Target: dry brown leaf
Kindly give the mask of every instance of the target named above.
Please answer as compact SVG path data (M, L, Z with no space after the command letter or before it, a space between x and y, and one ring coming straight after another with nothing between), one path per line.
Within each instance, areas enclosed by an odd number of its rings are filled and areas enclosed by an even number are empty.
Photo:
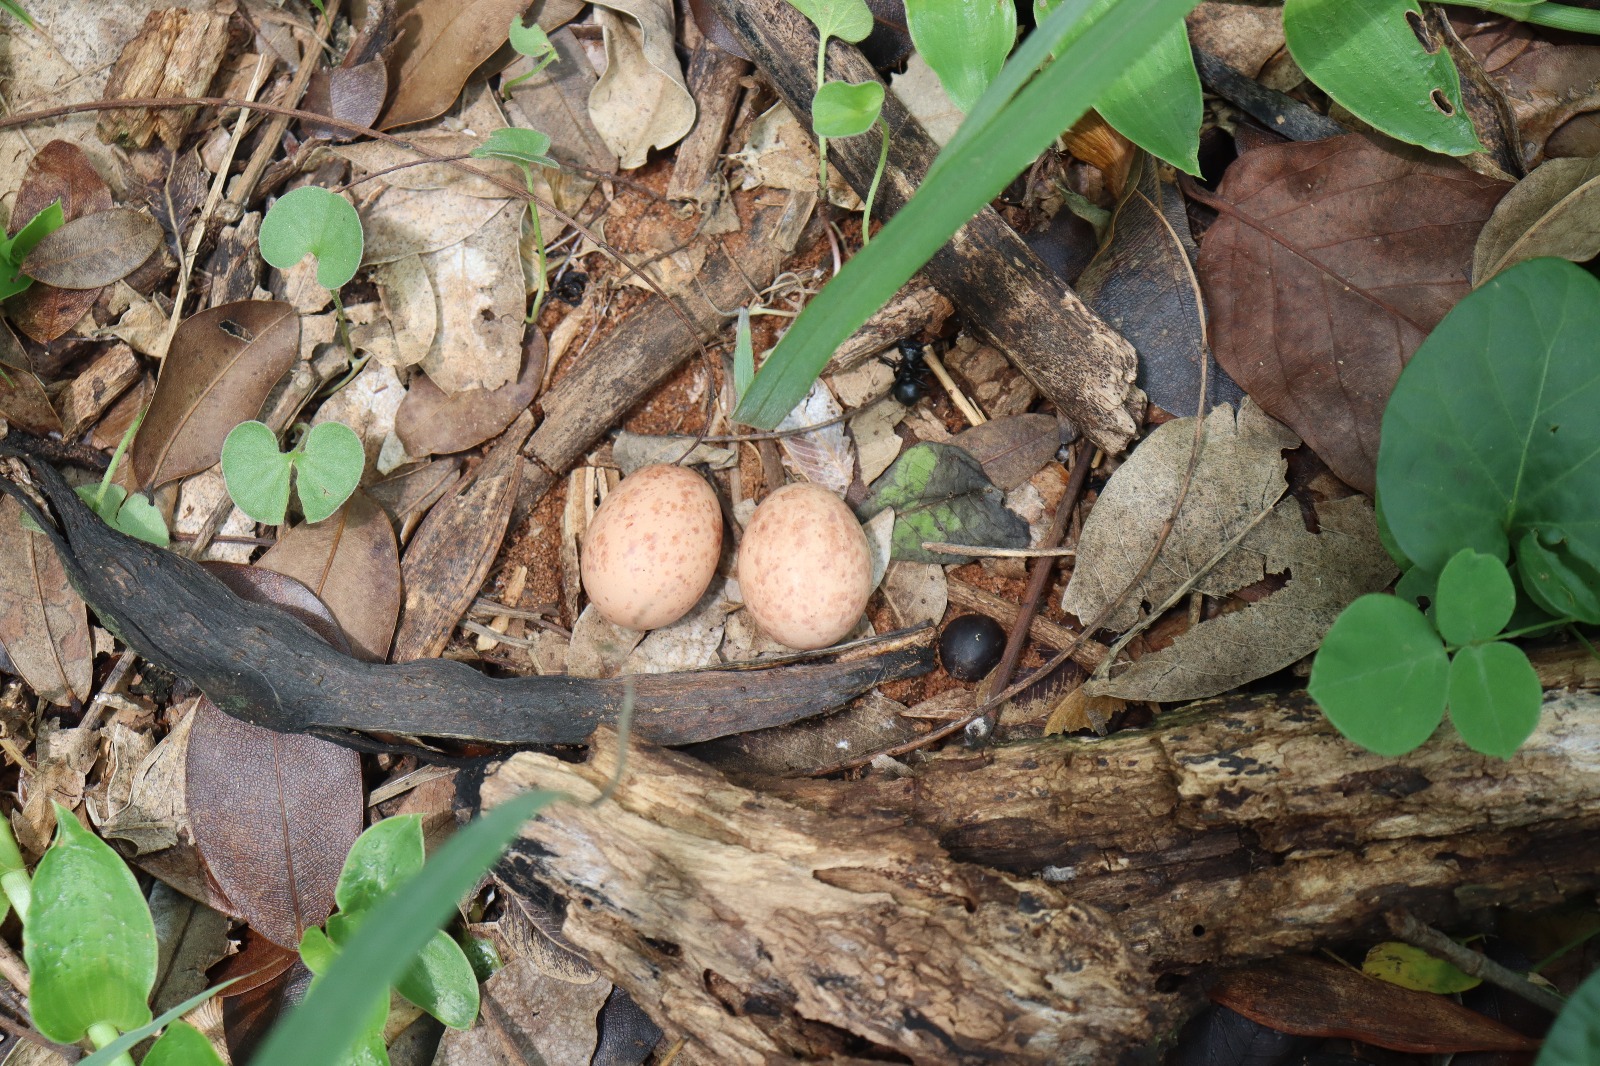
M220 67L228 42L228 16L226 12L167 7L150 12L137 36L121 52L110 73L104 95L109 98L174 98L203 96ZM169 150L176 150L195 115L196 108L158 110L138 109L105 111L99 118L98 131L102 140L134 148L146 148L157 134Z
M83 801L86 778L97 760L99 731L91 728L61 729L57 720L49 719L41 723L34 746L35 766L22 777L23 806L12 813L11 820L19 843L27 856L38 857L47 848L54 834L56 819L53 806L58 803L72 811L77 811Z
M1072 689L1052 708L1042 732L1046 736L1091 730L1100 735L1105 735L1106 728L1113 716L1123 708L1125 701L1114 697L1100 696L1090 696L1081 685Z
M398 531L408 529L459 479L462 462L459 458L430 460L404 468L365 489L367 494L383 508Z
M37 435L44 436L63 431L62 423L40 379L29 371L15 370L0 377L0 416L10 424Z
M1287 464L1281 452L1299 445L1295 435L1247 400L1236 418L1231 407L1218 407L1207 416L1202 451L1180 513L1150 572L1104 623L1107 630L1124 631L1139 618L1141 604L1156 606L1199 570L1226 542L1277 501L1285 489ZM1188 466L1194 435L1194 417L1166 422L1151 433L1113 475L1093 506L1079 536L1074 572L1063 597L1063 607L1083 621L1094 619L1117 597L1143 565L1171 511ZM1209 595L1224 595L1261 578L1260 560L1233 553L1204 577L1197 588Z
M389 90L389 80L387 67L381 56L349 67L323 68L313 75L302 104L302 109L325 115L340 121L363 127L370 126L380 114ZM338 143L354 139L358 134L328 126L307 122L307 131L311 134Z
M606 67L589 96L589 112L595 127L623 169L634 169L645 164L650 148L664 149L678 142L692 127L697 110L675 51L675 18L671 0L598 0L598 19L604 34Z
M181 894L158 880L153 886L149 898L151 915L156 927L158 950L157 977L149 998L155 1012L164 1012L209 987L206 972L235 949L229 939L230 919L202 903Z
M984 473L994 485L1006 492L1024 485L1052 459L1063 443L1060 424L1054 415L1035 413L993 419L955 435L949 442L969 452L982 464Z
M205 310L183 321L176 330L149 410L129 455L138 485L148 489L206 469L218 461L226 435L237 423L255 418L272 387L293 364L299 347L300 320L288 304L272 301L245 301Z
M127 209L113 209L83 216L67 223L44 237L25 258L22 267L23 272L41 283L72 290L97 290L125 277L147 260L160 246L163 235L160 225L147 214Z
M1211 342L1218 362L1263 409L1295 429L1343 481L1371 493L1382 411L1401 369L1425 336L1469 289L1472 251L1480 230L1509 185L1474 174L1460 164L1373 136L1353 134L1321 141L1270 145L1248 152L1229 167L1216 195L1223 213L1205 236L1198 267L1210 311Z
M899 455L904 443L893 428L905 417L906 408L895 400L886 398L877 401L853 416L848 423L855 446L861 481L866 484L873 482L890 466Z
M451 107L473 71L507 42L511 18L522 17L529 7L529 0L417 0L401 15L396 36L398 44L390 60L396 92L378 127L386 130L436 117ZM548 32L570 20L583 5L572 0L544 0L536 6L538 24Z
M1204 0L1187 16L1187 28L1191 44L1220 59L1233 69L1253 79L1257 77L1268 62L1285 48L1281 6L1245 0Z
M848 491L854 475L854 454L843 422L835 422L820 429L781 438L781 448L790 465L806 480L824 487L842 497ZM777 425L779 431L826 423L838 418L844 412L821 379L813 383L806 397Z
M598 1043L597 1019L613 985L599 976L587 985L575 985L543 974L531 959L523 959L504 967L483 985L482 1017L489 1021L467 1030L447 1030L433 1064L438 1066L588 1066Z
M432 347L419 365L428 376L445 393L497 388L514 380L520 370L526 291L520 251L522 206L516 202L504 204L478 230L456 244L420 257L439 302L439 328Z
M395 415L394 430L409 456L418 457L463 451L477 446L502 431L536 399L545 368L545 340L535 327L528 327L521 370L516 380L492 390L468 389L447 396L424 374L415 375Z
M659 463L692 465L703 465L714 470L729 469L738 465L737 451L731 448L697 442L697 436L683 434L661 435L640 434L621 429L612 442L612 457L625 477L645 466Z
M457 244L476 233L506 209L505 201L459 194L449 190L412 190L401 187L388 187L363 210L362 217L366 238L362 263L369 266L388 263L409 256L426 256Z
M723 641L727 616L736 603L730 600L728 580L713 580L711 586L691 611L677 621L649 632L631 652L619 672L623 674L676 672L702 669L719 663L717 652Z
M56 140L47 143L33 158L17 192L9 228L12 234L41 210L59 199L65 221L112 209L113 195L82 149L68 141ZM47 343L68 332L92 306L99 291L71 291L37 283L8 303L7 314L20 330L41 343Z
M941 564L894 561L888 566L882 585L884 597L897 625L903 628L910 628L924 623L937 624L942 620L948 606L948 588L944 568Z
M1552 159L1541 165L1520 182L1500 201L1480 235L1474 252L1473 283L1477 287L1501 271L1521 261L1540 256L1556 256L1582 263L1600 253L1600 159Z
M376 266L371 273L378 288L386 319L393 331L396 368L412 365L422 360L430 349L438 329L439 313L434 292L419 256L413 253Z
M1600 45L1552 40L1536 28L1517 22L1463 18L1454 22L1464 42L1505 97L1518 127L1524 164L1531 169L1548 154L1595 155L1594 113L1600 110ZM1559 144L1565 139L1576 143L1565 148Z
M46 537L23 528L21 505L12 497L0 499L0 641L17 672L41 699L56 705L87 702L92 692L92 645L85 604L69 584L65 570Z
M353 654L378 663L386 657L398 618L401 599L399 553L393 529L386 513L365 493L359 490L331 518L315 524L303 523L282 534L256 565L300 580L326 603L351 643Z
M602 618L591 603L583 609L573 627L567 655L567 670L573 677L600 678L615 676L632 652L644 638L645 632L614 625Z

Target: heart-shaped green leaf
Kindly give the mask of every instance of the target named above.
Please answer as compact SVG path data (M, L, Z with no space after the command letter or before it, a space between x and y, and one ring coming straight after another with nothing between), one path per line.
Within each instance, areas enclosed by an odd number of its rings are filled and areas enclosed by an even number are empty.
M367 910L388 893L421 871L424 863L424 844L420 815L407 815L383 819L363 831L348 852L335 889L335 899L342 913L355 913Z
M916 50L934 71L952 102L964 112L970 109L1001 68L1015 41L1017 24L1015 4L991 0L906 0L905 7L908 29Z
M1315 657L1308 691L1337 729L1351 741L1380 755L1397 756L1419 747L1439 727L1445 707L1449 660L1438 635L1417 607L1394 595L1370 594L1358 598L1338 616Z
M282 196L272 205L262 223L258 240L261 255L271 265L285 271L309 254L317 258L317 282L334 292L352 279L360 265L364 243L364 234L357 211L345 198L316 186L303 186Z
M521 164L554 168L559 166L558 162L547 155L552 141L550 137L536 130L512 127L493 130L484 144L474 148L470 154L475 158L498 158Z
M1517 563L1524 590L1537 605L1559 618L1572 618L1591 624L1600 623L1600 570L1574 555L1556 535L1548 548L1539 531L1529 530L1518 542Z
M157 972L157 940L153 922L137 882L120 856L57 803L57 838L37 867L32 886L32 902L23 931L24 954L31 980L29 1008L36 1028L54 1041L71 1044L81 1040L91 1025L105 1022L119 1029L134 1029L151 1021L147 1000Z
M1426 25L1418 0L1285 0L1282 25L1290 53L1310 80L1359 118L1388 135L1447 155L1468 155L1481 147L1462 100L1459 76L1449 52Z
M222 1066L221 1060L208 1039L191 1025L182 1021L176 1021L170 1025L145 1056L142 1066Z
M247 515L258 522L275 525L283 523L288 507L292 459L279 450L276 435L264 423L249 421L235 426L224 441L221 462L227 488L236 505Z
M462 948L443 930L437 932L397 983L396 988L404 998L452 1028L469 1029L478 1015L480 996L477 978Z
M1484 754L1509 759L1538 724L1543 695L1539 679L1524 651L1502 640L1460 648L1451 660L1448 678L1448 697L1451 722L1469 747Z
M323 521L335 513L358 487L365 462L364 450L360 439L349 427L337 422L325 422L312 427L302 444L296 459L296 492L306 519L313 523Z
M1600 281L1567 260L1542 258L1525 261L1499 274L1460 301L1425 340L1399 378L1383 416L1377 480L1388 524L1399 547L1420 566L1438 570L1463 546L1506 560L1509 544L1530 529L1559 529L1578 558L1600 559L1600 379Z
M513 49L521 55L537 59L542 58L554 50L546 32L537 22L524 24L520 17L513 17L509 26L509 41Z
M813 127L818 136L832 138L853 136L868 131L877 119L882 107L884 92L883 85L875 80L858 84L830 80L822 85L813 98Z
M1435 598L1435 619L1440 635L1451 644L1460 645L1487 640L1500 633L1511 616L1516 604L1516 590L1506 566L1497 558L1466 548L1454 555L1440 573Z
M851 43L858 43L871 34L874 21L871 11L864 0L790 0L791 4L817 27L823 46L829 37L836 37Z

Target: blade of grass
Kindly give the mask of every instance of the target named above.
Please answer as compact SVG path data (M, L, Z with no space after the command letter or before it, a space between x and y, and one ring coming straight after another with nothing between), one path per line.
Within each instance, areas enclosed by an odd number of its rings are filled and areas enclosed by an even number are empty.
M143 1041L222 991L243 978L235 978L203 991L175 1006L142 1027L120 1035L116 1040L81 1061L78 1066L108 1066Z
M1080 21L1100 0L1072 0L1056 10L1033 36L1003 69L913 197L806 307L756 376L735 412L735 421L761 429L773 429L804 396L839 344L877 310L970 218L977 213L1081 115L1128 66L1195 5L1196 0L1122 0ZM1057 56L1030 82L1029 73L1052 53Z
M333 1066L346 1060L346 1052L359 1033L375 987L391 987L448 917L458 901L494 863L526 820L560 796L555 792L532 792L517 797L467 825L431 858L417 877L377 904L307 998L273 1029L251 1066Z

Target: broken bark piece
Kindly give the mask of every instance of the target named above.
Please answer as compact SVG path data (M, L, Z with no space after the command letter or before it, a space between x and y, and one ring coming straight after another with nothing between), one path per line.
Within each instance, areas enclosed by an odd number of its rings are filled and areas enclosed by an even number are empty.
M108 99L131 98L168 98L204 96L223 59L228 39L228 16L219 12L171 7L151 11L137 37L127 44L113 67L103 95ZM176 151L194 117L196 107L168 109L111 110L103 112L96 129L102 141L143 149L158 135L167 148Z
M583 743L598 724L614 720L630 693L636 709L634 729L640 737L668 744L688 743L790 722L835 708L877 684L925 673L932 667L932 627L886 635L819 654L701 671L596 680L559 676L492 679L461 663L434 658L390 666L363 662L330 649L299 621L275 607L243 601L192 561L117 533L96 517L52 466L28 457L26 466L59 520L55 523L17 483L0 476L0 490L18 499L51 539L71 582L105 626L138 654L190 680L222 710L247 722L286 733L364 731L471 739L504 744ZM21 442L0 439L0 455L18 455Z
M862 1041L915 1062L1104 1063L1159 1031L1164 1005L1102 911L1067 901L1052 887L953 862L929 834L865 810L845 816L819 813L739 787L687 756L647 746L630 749L622 786L608 802L590 807L616 765L616 734L601 731L588 764L572 765L542 754L518 753L489 775L480 789L489 807L528 789L559 789L581 802L557 804L525 826L508 867L550 885L582 905L569 907L563 933L669 1031L680 1031L704 1060L746 1066L829 1054L844 1040Z
M72 440L97 419L138 379L141 373L141 365L129 345L118 343L95 359L88 368L68 385L58 400L58 407L62 422L64 439Z
M874 355L896 345L902 339L915 336L924 331L937 335L954 309L951 302L918 274L912 278L894 297L843 343L830 360L826 373L834 373L852 368Z
M688 75L688 85L698 107L695 123L676 148L672 175L665 192L669 200L694 200L703 206L714 201L720 196L719 183L714 177L720 165L724 145L742 88L741 80L750 66L746 60L728 53L708 41L694 52Z
M1137 428L1131 411L1143 401L1134 384L1136 359L1133 347L1083 303L992 208L987 207L969 221L923 268L923 274L954 302L967 320L985 331L1050 400L1098 446L1111 453L1121 452ZM805 129L811 126L810 104L816 87L816 29L785 0L708 0ZM916 192L939 149L894 95L886 93L882 114L892 132L888 160L874 206L880 217L889 218ZM829 139L829 157L859 194L866 194L879 161L880 141L876 136ZM835 38L827 48L827 77L857 84L877 80L875 69L855 48Z

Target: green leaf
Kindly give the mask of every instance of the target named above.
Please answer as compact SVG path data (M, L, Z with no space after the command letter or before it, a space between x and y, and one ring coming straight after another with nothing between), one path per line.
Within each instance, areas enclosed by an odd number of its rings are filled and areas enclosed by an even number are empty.
M880 82L872 81L856 84L839 81L828 81L820 87L813 100L813 127L818 136L830 138L854 136L870 129L880 113L885 91Z
M934 164L915 195L803 310L760 370L733 417L738 423L773 430L804 396L837 347L896 292L970 217L987 205L1142 54L1192 8L1196 0L1118 0L1099 17L1085 18L1095 0L1065 0L1012 56ZM1045 65L1053 51L1060 59Z
M1478 986L1482 980L1464 973L1451 964L1407 943L1401 942L1386 942L1374 946L1368 953L1362 965L1362 972L1391 984L1408 989L1446 995L1462 992Z
M1591 1066L1600 1060L1600 970L1588 977L1568 1001L1546 1036L1535 1066Z
M174 1021L155 1043L145 1057L142 1066L222 1066L221 1060L207 1038L191 1025L182 1021Z
M225 440L221 456L221 464L227 488L235 504L252 519L270 525L278 525L284 521L288 505L292 459L279 451L276 435L263 422L249 421L235 426Z
M353 278L360 265L364 243L364 234L357 211L345 198L316 186L303 186L280 197L268 211L261 225L258 242L262 258L281 271L291 268L307 255L316 257L318 283L335 292Z
M1529 530L1518 543L1517 564L1524 591L1540 607L1559 618L1573 618L1591 624L1600 623L1600 570L1574 555L1570 550L1546 547L1538 530ZM1564 543L1558 538L1553 544L1560 546Z
M302 1002L270 1034L251 1066L333 1066L360 1035L373 988L387 988L398 980L440 926L454 911L457 901L496 860L526 820L558 797L557 793L535 792L519 795L458 831L411 882L379 902Z
M1460 78L1448 51L1435 38L1432 49L1425 48L1417 33L1425 25L1418 0L1285 0L1282 24L1289 52L1310 80L1360 119L1388 135L1447 155L1462 156L1480 149L1479 141L1461 98Z
M734 374L735 404L746 393L755 374L754 366L753 343L750 322L750 312L748 307L740 307L736 332L736 342L734 354Z
M295 459L297 496L308 522L315 523L329 518L348 500L358 486L364 468L365 454L360 438L347 426L338 422L323 422L313 427L306 436Z
M1338 730L1350 741L1381 755L1399 756L1417 748L1435 731L1443 718L1449 662L1441 640L1425 617L1413 605L1398 597L1371 593L1356 600L1341 613L1325 637L1313 663L1308 691Z
M559 163L547 155L552 141L550 137L536 130L517 127L508 127L493 130L484 144L473 149L470 155L475 158L498 158L525 165L534 165L550 168L558 167Z
M397 983L397 989L403 997L450 1027L463 1030L471 1027L478 1014L480 999L478 982L472 966L462 949L452 937L442 930L436 933Z
M851 43L858 43L871 34L874 23L872 14L864 0L790 0L791 4L818 28L821 43L824 47L829 37L836 37Z
M1402 571L1410 570L1414 565L1411 559L1400 548L1388 526L1380 495L1376 495L1373 500L1379 540L1386 551Z
M1452 723L1467 745L1480 753L1509 759L1538 725L1543 693L1536 673L1522 650L1502 640L1460 648L1450 662L1448 688L1449 711Z
M873 483L871 493L857 510L863 522L889 506L897 512L890 549L892 558L915 561L950 563L971 561L970 557L928 552L921 547L924 540L1005 548L1027 547L1030 537L1028 523L1004 506L1004 494L989 481L978 459L958 446L936 443L920 443L906 450L883 475Z
M381 899L422 870L424 862L424 843L420 815L404 815L380 820L361 833L348 852L335 889L335 899L341 912L353 913L367 911Z
M349 1042L347 1053L327 1060L340 1066L388 1066L389 1062L383 1036L389 1013L390 998L387 983L368 988L361 1003L353 1005L358 1017L365 1019ZM299 950L301 960L315 976L307 992L317 988L339 953L339 947L319 929L312 927L303 932Z
M16 17L30 27L35 25L33 21L17 0L0 0L0 8Z
M155 1034L241 979L234 978L197 994L168 1010L144 1026L123 1033L117 1039L80 1062L78 1066L115 1066L119 1056Z
M64 224L64 215L59 198L37 213L14 237L7 238L0 232L0 301L27 290L34 280L21 272L21 265L33 248L46 236Z
M1420 566L1437 569L1464 546L1505 560L1510 542L1529 529L1560 529L1575 555L1600 560L1600 377L1600 281L1566 260L1540 258L1513 266L1461 300L1422 344L1400 376L1384 414L1376 478L1390 529L1401 549Z
M302 963L315 975L320 975L328 969L338 954L338 949L335 943L322 929L315 927L308 927L302 935L298 950Z
M1016 4L1003 0L905 0L905 11L909 32L916 50L934 71L952 102L964 112L968 111L999 72L1015 41L1017 29Z
M98 483L78 487L75 491L106 523L124 534L160 547L166 547L170 542L170 535L163 517L147 497L137 493L130 496L122 485L106 484L103 489Z
M1490 639L1502 631L1516 607L1516 590L1506 566L1497 558L1465 548L1452 557L1440 574L1435 599L1435 621L1441 636L1450 644L1461 645Z
M1184 26L1173 27L1127 70L1126 74L1096 101L1095 108L1108 123L1138 146L1189 174L1199 176L1199 137L1204 107L1201 85Z
M508 37L512 48L521 55L536 59L540 59L554 52L554 48L545 31L536 22L524 24L520 17L513 17L509 27Z
M119 1029L134 1029L151 1021L147 1000L157 972L157 941L154 926L137 881L117 853L77 821L70 811L56 804L57 836L35 871L31 908L23 931L24 955L31 978L30 1011L36 1028L51 1039L63 1043L77 1043L94 1023L107 1023Z

